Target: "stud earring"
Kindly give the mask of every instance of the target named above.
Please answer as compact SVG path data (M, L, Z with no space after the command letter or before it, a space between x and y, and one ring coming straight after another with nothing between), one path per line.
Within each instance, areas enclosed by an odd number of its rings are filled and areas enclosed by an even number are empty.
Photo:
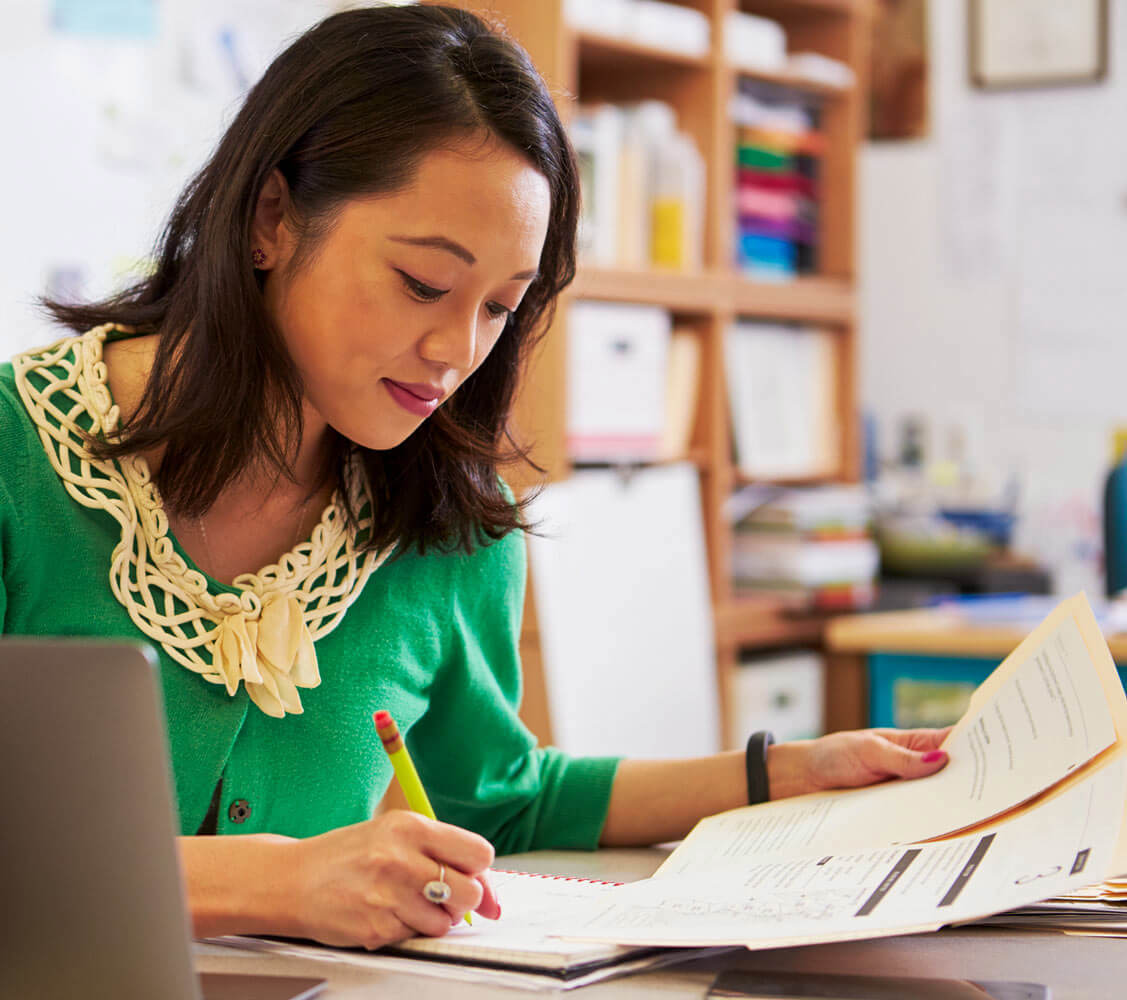
M262 268L266 262L266 255L263 249L259 247L255 247L252 252L252 262L255 268Z

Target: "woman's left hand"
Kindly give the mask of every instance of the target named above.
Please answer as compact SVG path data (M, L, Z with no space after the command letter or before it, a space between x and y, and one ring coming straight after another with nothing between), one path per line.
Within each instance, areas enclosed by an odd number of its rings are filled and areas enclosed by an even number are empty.
M918 729L912 730L878 729L838 732L816 739L777 744L769 749L767 763L770 798L775 799L822 790L863 786L894 778L917 778L931 775L944 767L949 757L938 748L950 731L950 727L941 729Z

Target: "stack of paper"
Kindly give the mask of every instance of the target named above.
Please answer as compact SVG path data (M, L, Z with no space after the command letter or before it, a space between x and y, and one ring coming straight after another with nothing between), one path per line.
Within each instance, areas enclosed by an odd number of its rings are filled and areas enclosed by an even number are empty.
M748 80L741 80L739 94L732 106L732 116L737 126L737 239L736 252L739 269L759 280L789 280L797 274L817 271L820 161L826 142L819 128L817 108L791 91L781 94Z
M927 779L809 795L731 811L703 820L652 878L623 887L590 909L581 936L588 940L657 945L737 944L762 948L894 935L968 921L1070 892L1127 870L1127 843L1120 834L1127 805L1127 699L1091 611L1082 595L1063 603L977 690L967 712L944 743L952 758L944 770Z
M1099 884L1072 891L1036 904L1025 906L977 921L981 924L1042 931L1055 930L1081 935L1127 937L1127 876L1107 879Z
M806 478L834 473L839 459L836 395L836 349L833 334L822 329L747 321L734 324L725 340L725 363L737 464L744 476L766 479Z

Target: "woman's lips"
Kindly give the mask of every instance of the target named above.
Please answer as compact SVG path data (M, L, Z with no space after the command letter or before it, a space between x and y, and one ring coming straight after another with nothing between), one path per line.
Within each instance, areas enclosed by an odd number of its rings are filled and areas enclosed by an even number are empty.
M429 385L424 385L398 382L384 378L383 382L390 396L404 409L415 416L426 417L435 411L442 397L442 392Z

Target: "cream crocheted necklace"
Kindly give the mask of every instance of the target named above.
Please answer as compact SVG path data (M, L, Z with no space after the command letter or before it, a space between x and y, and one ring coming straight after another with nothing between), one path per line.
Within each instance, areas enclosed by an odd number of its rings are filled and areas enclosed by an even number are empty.
M112 592L139 629L178 663L235 696L241 680L254 704L273 718L303 712L298 688L313 688L321 683L314 642L333 630L388 552L358 551L354 540L372 526L371 503L363 476L354 462L345 480L353 510L360 510L358 532L349 531L338 490L308 541L299 544L276 563L234 580L235 593L209 590L209 580L177 553L162 502L146 461L134 455L119 461L98 460L88 453L82 431L100 437L116 430L121 412L109 393L103 350L108 332L121 328L111 323L13 358L16 386L52 465L70 495L82 505L108 512L120 524L120 539L113 550L109 578Z

